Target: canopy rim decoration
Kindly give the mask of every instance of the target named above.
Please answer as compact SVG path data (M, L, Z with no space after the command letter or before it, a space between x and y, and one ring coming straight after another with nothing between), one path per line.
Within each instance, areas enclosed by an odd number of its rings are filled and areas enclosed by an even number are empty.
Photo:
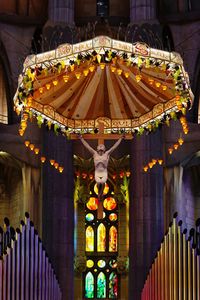
M171 119L176 119L186 114L186 109L190 107L193 100L193 95L191 91L188 76L184 69L182 59L178 53L174 52L168 52L151 48L143 43L135 43L133 44L115 40L105 36L100 36L87 41L72 45L70 44L63 44L53 51L29 56L25 59L23 72L19 77L19 82L18 89L14 98L15 109L18 114L21 114L21 130L25 131L28 118L34 116L36 117L39 125L46 122L47 126L54 125L55 131L59 130L67 136L72 133L94 133L98 126L99 122L104 122L104 134L117 133L124 132L132 135L136 132L142 134L145 129L151 131L159 127L160 124ZM56 87L61 77L66 82L76 79L79 80L80 76L86 76L94 71L103 72L109 66L110 75L115 72L119 77L123 75L124 81L130 76L139 87L140 84L141 91L145 87L141 80L142 76L147 77L149 92L151 85L150 78L144 72L144 70L149 72L150 74L158 70L159 74L158 78L152 76L152 80L158 83L154 90L158 95L154 105L148 110L138 116L126 118L111 118L104 116L89 119L85 118L69 118L57 111L55 107L46 99L44 103L40 102L41 96L44 92L49 93L48 84L41 86L41 81L45 82L46 78L53 78L51 83L52 87ZM167 98L164 102L164 90L169 90ZM162 93L157 90L160 86L163 88ZM89 72L84 74L85 66ZM137 103L137 105L142 105L142 103Z

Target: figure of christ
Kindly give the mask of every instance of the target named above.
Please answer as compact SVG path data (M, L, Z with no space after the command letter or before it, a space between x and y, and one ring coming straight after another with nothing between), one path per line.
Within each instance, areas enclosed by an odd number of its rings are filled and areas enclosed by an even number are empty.
M85 141L81 135L79 135L79 138L83 144L93 156L94 163L95 169L95 180L97 184L98 190L98 199L99 203L98 212L98 218L102 218L103 210L102 201L102 197L106 181L107 181L108 177L108 171L107 169L110 155L119 145L124 137L123 135L110 149L106 151L105 145L101 144L97 146L97 150L95 150Z

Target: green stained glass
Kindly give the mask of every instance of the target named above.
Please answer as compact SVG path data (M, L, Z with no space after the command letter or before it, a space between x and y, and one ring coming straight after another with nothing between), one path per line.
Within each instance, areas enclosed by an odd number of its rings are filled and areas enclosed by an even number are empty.
M99 260L97 264L99 268L104 268L106 264L107 263L103 260Z
M94 220L94 215L92 213L88 213L86 216L86 220L89 221L89 222Z
M118 293L118 278L116 273L112 272L109 277L109 298L113 299L117 299Z
M102 272L100 272L97 278L97 298L106 298L106 278L104 273Z
M88 272L85 278L85 297L88 298L94 298L94 278L91 272Z

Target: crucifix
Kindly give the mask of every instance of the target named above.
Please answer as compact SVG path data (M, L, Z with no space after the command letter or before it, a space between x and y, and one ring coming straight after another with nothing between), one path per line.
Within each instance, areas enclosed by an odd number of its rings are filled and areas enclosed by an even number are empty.
M106 182L108 178L108 171L107 169L110 155L118 146L125 137L125 135L121 135L117 134L113 135L109 134L104 135L104 124L103 122L99 122L99 133L92 136L91 135L87 137L86 138L98 139L98 143L97 150L93 149L80 134L79 138L83 144L93 156L95 169L95 180L97 184L98 190L98 205L97 216L98 220L103 218L103 193ZM105 149L104 140L106 139L117 139L117 142L108 150Z

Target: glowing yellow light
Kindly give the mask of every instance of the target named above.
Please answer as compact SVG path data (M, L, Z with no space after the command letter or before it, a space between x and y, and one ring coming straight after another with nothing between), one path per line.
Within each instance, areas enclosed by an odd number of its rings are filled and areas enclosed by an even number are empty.
M180 95L176 95L175 99L176 97L176 100L180 100Z
M115 66L111 66L110 68L112 73L114 73L116 71L116 67Z
M144 172L147 172L148 170L148 166L144 166L143 168Z
M102 71L103 70L105 69L105 63L100 63L100 67Z
M27 126L27 122L24 120L22 120L20 126L21 124L21 128L24 130L25 130Z
M137 82L140 82L142 78L143 77L139 74L135 76Z
M30 143L30 141L26 140L24 143L26 147L28 147Z
M155 165L157 163L157 159L152 159L152 163Z
M51 84L49 83L46 84L46 89L49 90L50 90Z
M93 65L92 64L89 68L90 72L93 72L95 70L95 66Z
M161 85L161 83L160 82L156 82L155 84L158 89Z
M43 156L40 158L42 163L45 163L46 159L47 158Z
M27 121L29 117L29 113L25 112L24 111L23 117L24 121Z
M40 150L38 149L40 148L35 148L34 151L36 155L38 155Z
M173 153L173 148L168 148L168 151L170 155Z
M118 68L117 70L117 74L120 75L122 74L122 70Z
M150 169L154 166L154 163L153 162L149 162L148 165Z
M185 141L181 138L179 138L178 141L179 145L182 145L184 142Z
M53 85L56 86L57 86L58 82L58 80L53 80Z
M124 72L125 77L127 78L131 75L130 74L129 72Z
M174 143L174 149L177 150L179 146L180 145L176 143L175 145Z
M50 164L53 166L55 162L55 160L54 159L50 159Z
M74 71L74 64L70 65L70 70L73 71Z
M88 68L87 70L86 68L83 72L85 76L87 76L89 72Z
M41 88L40 86L39 91L41 95L44 91L44 88L42 87Z
M30 144L29 147L31 151L33 151L35 147L35 145L34 144Z
M152 78L149 78L148 80L150 85L153 85L154 81Z
M69 75L63 75L63 79L65 83L67 83L69 79Z
M19 129L19 135L22 136L24 135L24 130L23 129Z
M167 86L166 85L162 85L162 87L163 91L167 90Z
M31 107L32 103L32 96L29 96L27 100L29 100L27 102L27 106L30 107Z
M77 79L80 79L81 76L81 72L76 72L75 75Z
M130 171L126 171L126 176L129 177L130 177L131 173Z
M54 164L55 169L58 169L59 165L56 161Z
M99 54L97 54L97 57L96 55L98 63L100 64L101 60L101 55Z
M58 169L61 174L64 170L64 168L60 166Z
M158 159L159 166L160 165L164 164L163 163L163 160L162 159Z

